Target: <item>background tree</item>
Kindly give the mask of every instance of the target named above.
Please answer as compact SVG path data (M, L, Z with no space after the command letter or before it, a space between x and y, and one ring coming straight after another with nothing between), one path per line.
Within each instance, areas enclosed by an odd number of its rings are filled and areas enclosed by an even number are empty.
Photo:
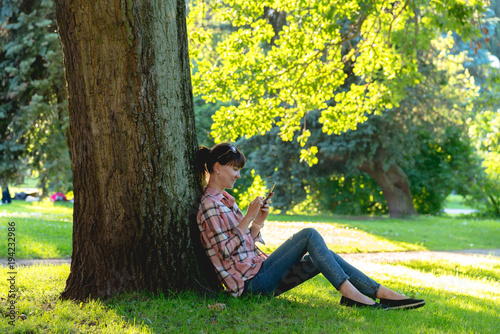
M235 101L234 105L220 108L214 115L213 136L218 140L231 140L265 133L275 126L279 127L279 136L286 141L294 139L302 146L300 159L312 164L317 162L317 155L348 161L346 154L339 154L338 147L319 146L312 138L310 125L312 118L318 118L323 131L330 135L357 128L361 143L374 135L359 132L359 123L369 119L370 115L391 109L404 109L401 104L413 91L413 87L426 79L422 74L417 54L432 47L430 43L446 29L454 29L466 37L472 37L478 30L465 23L481 10L481 3L475 2L466 5L460 2L449 1L443 6L435 6L431 3L415 1L391 3L385 1L352 3L300 2L284 5L270 2L261 3L233 1L229 3L220 1L209 5L203 2L195 3L190 16L194 28L191 37L194 52L195 86L207 100ZM377 145L378 141L369 145L370 154L362 155L363 148L358 146L357 154L350 157L352 165L363 169L375 178L384 191L392 216L415 214L409 183L400 167L396 164L388 145ZM277 27L270 8L286 18L284 26ZM231 22L233 30L220 32L220 27ZM397 147L399 142L380 138ZM357 147L351 140L349 147Z
M468 196L469 204L476 207L486 214L492 214L498 217L500 216L500 101L498 88L500 83L500 70L497 68L488 68L495 73L488 77L487 83L484 87L485 92L481 101L479 111L474 118L470 118L470 126L469 133L478 151L482 161L483 173L479 175L468 191L463 194Z
M194 169L194 162L197 145L189 65L184 1L133 1L118 4L110 0L88 2L56 0L57 21L63 46L69 100L72 161L75 199L74 210L73 250L71 270L63 298L83 300L87 298L107 297L128 290L167 291L199 287L198 282L209 284L215 275L211 267L205 274L199 261L209 261L203 256L197 256L204 251L196 246L200 236L195 221L197 197L201 194L200 181Z
M469 135L478 155L478 163L482 168L475 176L472 182L468 183L468 187L457 188L457 192L466 197L468 204L479 209L482 214L500 216L499 194L500 190L500 171L498 161L498 153L500 149L500 143L498 139L498 116L500 108L499 88L500 80L499 43L498 24L500 20L494 11L498 13L499 5L498 1L492 1L491 6L481 22L482 37L473 42L465 43L456 35L457 46L460 51L467 52L467 60L465 66L474 76L475 80L481 88L477 97L474 101L474 112L468 115L467 123Z
M39 185L46 192L50 190L67 190L71 185L71 165L68 147L69 140L67 103L62 60L62 51L56 29L53 1L2 0L0 18L1 32L0 69L1 76L0 95L0 177L4 182L21 183L24 177L34 172L38 177Z
M493 55L499 59L500 57L500 27L498 24L500 16L500 1L496 0L491 0L490 6L487 15L488 21L484 23L483 31L486 35L484 40L482 44L483 48L486 48Z

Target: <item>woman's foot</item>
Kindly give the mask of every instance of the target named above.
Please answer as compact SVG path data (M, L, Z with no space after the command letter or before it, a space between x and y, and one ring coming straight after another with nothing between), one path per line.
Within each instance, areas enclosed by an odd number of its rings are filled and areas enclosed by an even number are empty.
M402 310L407 309L413 309L421 307L425 305L425 301L421 299L415 299L409 298L405 296L387 288L382 285L377 292L376 296L380 299L380 303L388 306L388 309L398 309Z
M401 310L414 309L419 308L425 305L425 301L421 299L414 299L408 298L406 299L400 300L380 299L380 304L386 305L388 310L394 310L398 309Z
M384 309L388 309L387 305L379 304L380 303L367 304L355 301L344 296L342 296L339 304L348 307L358 307L365 308Z
M366 296L357 290L349 281L346 281L340 286L339 291L343 297L347 298L349 300L360 303L364 305L368 305L368 306L377 304L374 300Z
M392 290L391 290L384 286L380 286L376 293L376 297L380 299L400 300L408 299L409 298L404 295L400 294Z

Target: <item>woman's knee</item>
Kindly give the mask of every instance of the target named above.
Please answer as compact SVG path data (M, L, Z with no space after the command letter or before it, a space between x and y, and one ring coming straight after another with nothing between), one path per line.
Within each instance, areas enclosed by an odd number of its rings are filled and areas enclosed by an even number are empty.
M311 239L322 238L320 234L316 229L312 228L305 228L300 232L306 234L310 240Z

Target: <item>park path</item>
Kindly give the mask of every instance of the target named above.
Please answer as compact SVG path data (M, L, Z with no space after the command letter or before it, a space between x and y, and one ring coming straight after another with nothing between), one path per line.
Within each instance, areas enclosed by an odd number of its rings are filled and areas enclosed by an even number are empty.
M338 228L330 224L306 222L269 222L266 226L264 237L267 246L273 247L277 247L287 240L290 236L304 228L309 227L315 228L323 237L326 243L330 245L335 245L339 243L342 245L359 243L359 240L364 240L364 246L372 246L372 249L383 249L392 246L383 241L377 240L372 238L368 235L356 229L352 229ZM466 249L468 250L448 251L399 251L339 254L345 259L350 262L397 262L415 260L445 259L454 260L460 260L464 263L468 263L479 256L493 256L500 257L500 249ZM21 266L26 266L38 264L54 264L54 265L70 263L70 258L63 259L16 259L16 265ZM4 258L0 258L1 265L7 265L7 260Z
M468 259L479 256L491 256L500 257L500 249L466 249L468 250L446 251L417 251L395 252L364 253L359 253L343 254L342 257L348 261L351 260L356 261L379 262L398 262L416 260L444 259L453 260Z
M388 263L397 262L416 260L445 259L452 260L470 260L475 257L480 257L489 256L500 257L500 249L466 249L468 250L446 251L417 251L395 252L360 253L340 254L345 260L355 262L384 262ZM16 260L16 266L27 266L41 264L59 265L64 264L69 264L72 260L68 258L64 259L20 259ZM7 260L2 257L1 262L2 266L7 266Z

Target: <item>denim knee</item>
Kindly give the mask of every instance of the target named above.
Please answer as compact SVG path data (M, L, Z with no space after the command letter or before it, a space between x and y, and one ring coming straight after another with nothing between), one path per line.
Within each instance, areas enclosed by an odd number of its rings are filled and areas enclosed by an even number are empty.
M312 228L304 228L298 233L303 233L307 235L307 236L310 240L313 239L322 238L322 237L318 231L316 229Z

